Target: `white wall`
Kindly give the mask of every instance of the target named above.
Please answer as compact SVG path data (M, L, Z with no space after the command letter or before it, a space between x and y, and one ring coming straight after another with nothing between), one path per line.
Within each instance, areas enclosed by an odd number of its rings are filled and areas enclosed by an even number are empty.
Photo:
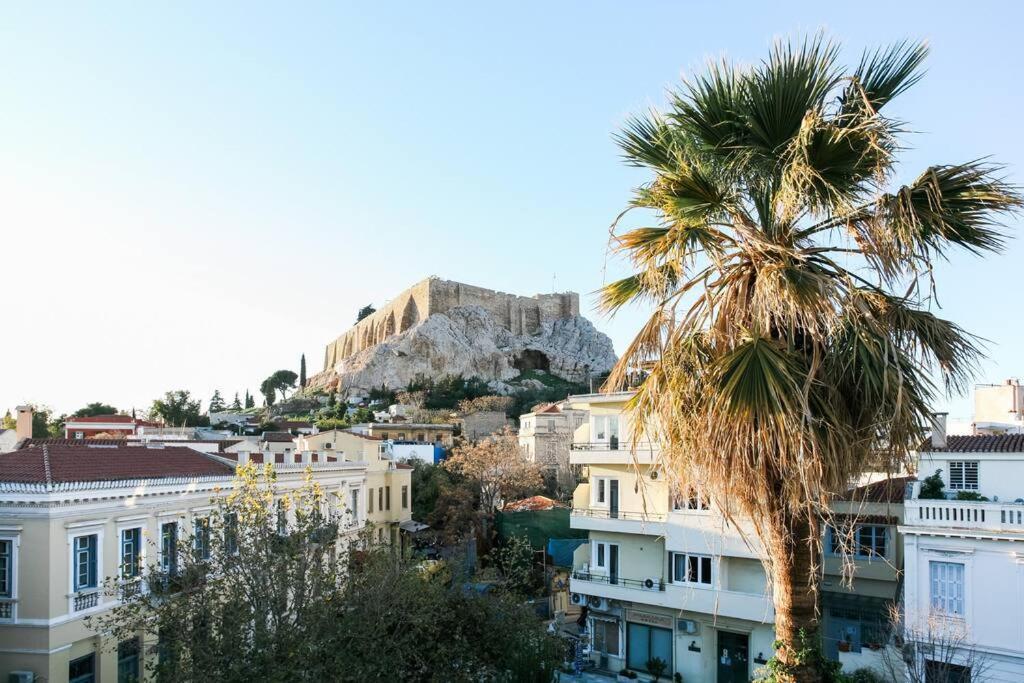
M1019 498L1024 498L1024 470L1021 466L1022 462L1020 453L938 453L921 452L919 463L919 478L931 476L937 468L942 470L942 478L946 485L946 492L950 493L949 480L949 461L978 461L979 493L993 499L997 496L1000 501L1011 502Z

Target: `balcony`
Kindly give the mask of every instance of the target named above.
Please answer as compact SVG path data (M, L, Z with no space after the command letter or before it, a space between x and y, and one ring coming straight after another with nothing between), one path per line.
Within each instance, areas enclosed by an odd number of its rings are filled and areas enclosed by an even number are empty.
M645 512L619 511L613 514L606 508L580 507L574 507L571 512L570 521L571 528L595 531L663 536L666 532L665 524L667 515L661 513ZM578 502L574 495L574 503Z
M759 623L774 623L774 610L770 599L767 595L667 583L660 579L630 579L619 577L614 584L605 576L574 570L570 586L572 592L626 602L639 603L698 613L746 620Z
M16 601L9 599L0 599L0 620L6 621L10 621L14 619L15 611Z
M1024 504L981 501L968 501L933 499L914 499L905 501L905 525L935 528L952 528L1024 533Z
M657 456L653 447L648 446L634 450L629 442L616 439L610 441L594 442L577 442L570 445L570 464L584 465L597 464L651 464L657 462Z
M77 612L93 608L99 604L99 590L93 590L88 592L83 592L77 593L72 596L72 611Z

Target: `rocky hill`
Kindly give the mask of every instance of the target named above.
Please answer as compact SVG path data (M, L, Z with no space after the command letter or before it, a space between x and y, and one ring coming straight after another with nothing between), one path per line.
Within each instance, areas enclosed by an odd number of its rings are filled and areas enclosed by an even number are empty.
M523 371L545 372L568 381L585 383L589 376L607 373L617 361L611 340L580 315L551 320L543 320L534 334L514 334L499 323L487 309L476 305L465 305L430 315L406 330L347 358L332 370L327 370L313 378L312 388L335 389L351 395L384 386L390 389L404 389L414 378L453 375L481 378L490 382L497 394L511 391L510 385Z

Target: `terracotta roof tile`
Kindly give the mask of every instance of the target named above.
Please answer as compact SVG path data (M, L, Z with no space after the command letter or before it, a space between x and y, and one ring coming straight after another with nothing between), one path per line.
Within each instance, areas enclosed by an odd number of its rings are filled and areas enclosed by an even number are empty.
M20 450L0 455L0 481L24 483L55 483L179 477L233 476L233 467L188 447L151 448L142 446L115 446L55 445Z
M1014 453L1024 453L1024 434L1003 434L1001 435L955 435L947 436L947 443L945 448L937 448L933 447L930 440L926 440L918 450L924 452L974 452L978 453L991 452Z
M17 444L17 449L33 448L40 447L44 445L51 446L69 446L73 445L84 446L96 446L127 445L127 440L123 438L115 439L107 439L103 438L95 439L71 439L56 437L49 437L45 438L30 438L24 439Z
M858 487L847 492L843 499L858 502L866 502L900 504L904 503L906 487L909 483L915 481L915 476L905 476L880 480Z
M268 431L263 433L261 439L266 442L289 442L293 441L295 437L290 433L286 431Z

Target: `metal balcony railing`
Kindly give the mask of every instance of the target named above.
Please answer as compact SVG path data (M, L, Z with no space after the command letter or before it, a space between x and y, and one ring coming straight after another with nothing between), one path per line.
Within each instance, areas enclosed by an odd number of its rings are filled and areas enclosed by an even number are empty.
M13 600L0 600L0 619L7 620L13 619L14 611L14 606L15 604Z
M665 591L665 582L663 578L657 579L652 578L642 579L634 579L582 571L575 569L572 573L572 578L577 580L594 582L645 590L650 590Z
M576 507L572 509L571 514L581 516L602 519L618 519L632 521L655 522L664 522L668 516L663 513L623 511L621 510L615 512L602 508L584 508Z
M571 444L571 450L580 451L608 451L619 450L620 446L620 442L617 437L613 437L609 441L591 442L578 442Z

